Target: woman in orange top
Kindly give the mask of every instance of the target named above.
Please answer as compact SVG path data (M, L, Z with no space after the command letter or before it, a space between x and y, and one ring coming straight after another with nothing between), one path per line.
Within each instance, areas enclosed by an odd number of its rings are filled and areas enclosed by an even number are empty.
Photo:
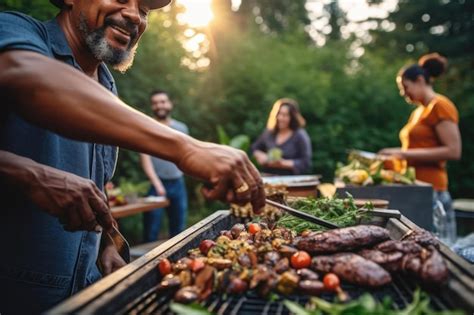
M461 156L461 139L458 124L458 112L454 104L446 97L435 92L432 86L433 80L445 71L447 64L447 59L435 53L422 56L418 63L401 69L397 76L397 83L401 94L407 101L417 106L413 111L407 123L400 132L401 148L389 148L383 149L379 153L401 159L406 159L409 166L414 166L416 170L416 179L433 184L434 194L434 201L440 200L446 210L452 209L452 203L448 188L448 178L446 168L446 160L459 160Z

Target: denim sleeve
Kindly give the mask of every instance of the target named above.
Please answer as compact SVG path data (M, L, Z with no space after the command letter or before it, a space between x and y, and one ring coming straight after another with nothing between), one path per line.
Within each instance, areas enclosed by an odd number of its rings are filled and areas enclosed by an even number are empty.
M24 14L16 12L0 12L0 53L9 50L26 50L41 53L39 54L48 55L47 33L42 23Z

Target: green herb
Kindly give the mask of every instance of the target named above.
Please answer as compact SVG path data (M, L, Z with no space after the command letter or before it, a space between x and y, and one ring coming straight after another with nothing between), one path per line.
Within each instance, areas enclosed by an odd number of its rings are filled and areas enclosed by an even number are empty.
M352 196L348 194L348 197L344 199L336 198L311 198L299 199L291 204L292 207L299 210L315 216L333 223L341 227L351 226L356 224L362 220L370 217L370 212L373 208L372 204L368 203L362 208L358 208L355 204ZM313 223L295 217L288 214L285 214L278 220L277 225L291 229L299 233L305 230L309 230L316 231L325 230L325 228Z
M200 304L194 303L187 305L186 305L173 302L170 305L170 309L175 313L178 315L211 315L213 314Z
M277 293L271 292L268 299L269 299L269 301L273 302L278 301L280 297Z
M284 303L289 310L296 315L462 315L463 311L446 311L438 312L431 309L429 305L430 301L429 296L418 289L413 293L413 301L402 310L395 310L392 306L392 301L390 297L385 297L382 302L376 301L373 296L367 293L361 296L357 299L345 304L335 303L331 303L319 298L311 298L308 309L292 301L285 300Z

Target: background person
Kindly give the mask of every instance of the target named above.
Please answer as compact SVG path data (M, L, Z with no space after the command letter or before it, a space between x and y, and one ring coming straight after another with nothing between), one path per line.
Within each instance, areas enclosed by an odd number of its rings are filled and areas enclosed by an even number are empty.
M448 176L446 168L446 160L460 160L462 148L461 138L458 126L459 119L457 110L453 102L446 97L435 92L433 88L433 80L445 72L448 60L435 52L421 57L418 63L402 68L399 72L396 79L401 94L409 103L413 103L416 107L411 114L406 125L400 130L401 147L383 149L379 153L401 159L406 159L409 166L415 166L416 179L432 184L434 191L434 201L439 200L447 211L452 210L452 201L448 189Z
M282 175L292 175L305 174L310 173L312 152L310 139L307 133L304 129L305 121L299 111L298 104L294 99L284 98L275 102L269 116L267 124L267 128L252 146L251 150L259 165L262 166L262 172L271 174ZM272 149L278 156L276 158L272 156Z
M157 241L159 234L162 220L163 210L166 210L169 224L169 237L175 236L185 229L188 200L183 174L176 165L168 161L144 154L140 154L141 162L144 171L151 182L150 195L166 196L170 202L169 206L164 209L157 209L144 213L143 217L144 227L144 241L148 242ZM171 113L173 109L173 104L170 100L167 92L160 90L154 90L150 96L151 108L157 121L167 126L185 134L189 134L188 127L183 123L172 118Z

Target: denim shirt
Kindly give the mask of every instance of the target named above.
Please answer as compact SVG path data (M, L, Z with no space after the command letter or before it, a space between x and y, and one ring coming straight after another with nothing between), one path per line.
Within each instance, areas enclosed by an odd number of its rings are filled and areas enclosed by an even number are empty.
M21 197L4 194L9 188L0 184L1 203L0 208L0 245L2 256L0 260L0 314L3 306L8 311L8 303L18 303L17 299L22 300L24 304L41 304L36 309L23 305L17 305L16 310L42 310L55 304L100 278L96 263L101 234L93 232L66 232L56 218L39 209L35 205ZM0 149L30 158L37 162L93 180L99 188L103 189L105 182L113 176L118 150L114 147L71 140L52 132L33 125L11 112L3 113L4 119L0 121ZM63 32L56 19L46 22L40 22L23 14L12 12L0 13L0 53L15 49L32 51L61 61L82 71L74 57ZM116 88L111 74L105 65L101 64L99 70L99 83L116 95ZM56 76L55 72L44 74L44 76Z

